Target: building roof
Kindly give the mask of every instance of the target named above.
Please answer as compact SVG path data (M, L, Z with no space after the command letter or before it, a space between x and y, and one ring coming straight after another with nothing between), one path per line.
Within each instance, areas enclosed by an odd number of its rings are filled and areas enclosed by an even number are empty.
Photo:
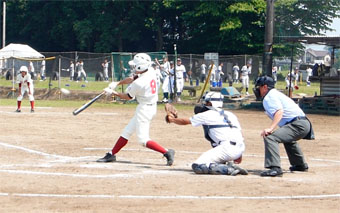
M309 44L315 44L331 46L335 48L340 48L340 36L282 36L280 38L288 42L297 42Z
M329 51L323 50L315 50L310 48L306 50L308 51L307 52L314 56L315 57L323 57L331 53L327 52Z

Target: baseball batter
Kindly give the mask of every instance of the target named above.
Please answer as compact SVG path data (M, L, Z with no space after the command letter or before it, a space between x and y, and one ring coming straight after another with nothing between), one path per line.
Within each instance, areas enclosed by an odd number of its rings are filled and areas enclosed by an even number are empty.
M34 95L33 97L34 92L33 79L32 81L31 76L28 72L28 70L27 66L21 66L19 72L20 70L20 74L17 75L17 79L16 81L19 85L19 91L18 89L19 94L17 98L17 108L16 112L21 112L21 102L26 91L28 94L28 96L30 101L31 109L31 113L35 112L34 111Z
M114 82L109 85L109 87L104 89L107 95L113 94L119 98L129 100L135 98L139 104L133 117L125 128L112 150L112 152L107 153L104 157L97 160L99 162L111 162L116 161L116 155L127 143L132 134L136 132L138 142L142 145L148 148L161 153L166 157L168 166L172 166L174 159L175 151L171 149L168 150L164 148L156 142L150 139L149 132L151 119L156 115L157 107L158 93L156 83L156 74L154 70L151 66L151 59L149 55L145 53L139 53L134 56L133 60L129 61L129 65L134 69L135 75L127 78L119 82ZM125 93L119 93L113 90L116 86L122 84L130 84Z
M193 171L197 174L221 174L228 175L247 174L247 171L233 164L232 162L241 163L242 155L245 149L244 140L241 131L241 127L236 116L232 113L228 111L224 111L222 108L223 104L223 96L218 92L208 92L204 98L204 105L195 107L195 115L188 119L182 118L168 117L170 122L180 125L186 125L190 124L195 127L199 126L203 126L205 137L211 144L212 148L201 155L192 165Z

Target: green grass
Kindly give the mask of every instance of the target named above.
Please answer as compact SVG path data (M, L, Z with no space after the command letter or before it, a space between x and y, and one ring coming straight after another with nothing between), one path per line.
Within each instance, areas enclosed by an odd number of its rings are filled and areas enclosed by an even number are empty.
M109 82L95 81L90 81L86 83L82 81L81 82L69 81L68 78L62 78L60 82L60 87L65 88L70 90L85 91L96 91L100 92L106 87L108 86ZM309 96L314 96L316 92L316 94L320 94L320 86L319 82L313 82L311 86L307 87L305 82L301 82L303 83L299 83L299 90L294 90L292 95L296 95L300 93L303 93ZM183 91L183 94L181 98L183 100L197 101L197 100L201 93L200 89L196 94L197 97L190 97L188 91ZM49 88L49 80L44 81L34 81L35 88ZM3 86L12 87L12 81L5 80L4 78L0 78L0 85ZM276 86L277 89L284 91L286 86L284 80L279 80ZM51 81L51 88L59 88L59 81ZM124 91L128 85L122 85L124 86L119 86L116 90L120 92ZM60 102L60 106L71 104L69 101L57 101ZM242 84L240 83L232 85L237 89L241 89ZM251 80L250 84L249 93L253 94L252 87L253 89L253 83ZM163 96L162 90L159 90L159 100L162 100ZM223 87L229 87L228 83L223 83ZM205 91L208 91L210 84L207 84ZM203 89L204 84L200 83L201 88ZM15 83L14 87L16 88L19 86ZM185 85L189 85L189 82L185 82ZM73 101L76 103L79 105L79 101ZM245 92L245 88L242 91L243 95ZM284 72L282 72L281 77L284 76ZM86 87L82 87L83 84ZM3 102L4 100L0 101Z

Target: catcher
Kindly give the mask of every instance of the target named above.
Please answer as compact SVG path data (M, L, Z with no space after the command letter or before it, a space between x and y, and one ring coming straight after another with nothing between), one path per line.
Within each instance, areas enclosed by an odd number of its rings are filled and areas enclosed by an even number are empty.
M190 118L179 118L177 111L174 107L169 104L165 106L166 112L167 112L166 119L167 123L174 123L180 125L186 125L190 124L195 127L199 126L203 126L205 138L211 143L212 148L201 155L192 165L193 171L197 174L208 174L235 175L239 174L246 175L248 174L247 170L241 168L233 163L241 163L242 157L245 147L240 125L236 116L232 113L222 109L223 101L223 96L218 92L210 92L205 95L203 105L196 106L194 110L195 114Z

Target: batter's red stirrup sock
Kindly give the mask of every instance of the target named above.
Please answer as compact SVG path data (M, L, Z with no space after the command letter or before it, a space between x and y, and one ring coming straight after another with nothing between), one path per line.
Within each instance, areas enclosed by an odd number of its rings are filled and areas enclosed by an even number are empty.
M17 107L20 111L21 107L21 101L17 101Z
M34 101L32 101L30 102L31 106L31 109L34 110Z
M122 148L127 144L128 140L124 138L121 136L120 136L112 150L112 155L114 155L120 151L121 149Z
M165 149L160 145L157 142L150 140L148 142L147 140L146 147L148 148L161 153L164 154L168 151Z

